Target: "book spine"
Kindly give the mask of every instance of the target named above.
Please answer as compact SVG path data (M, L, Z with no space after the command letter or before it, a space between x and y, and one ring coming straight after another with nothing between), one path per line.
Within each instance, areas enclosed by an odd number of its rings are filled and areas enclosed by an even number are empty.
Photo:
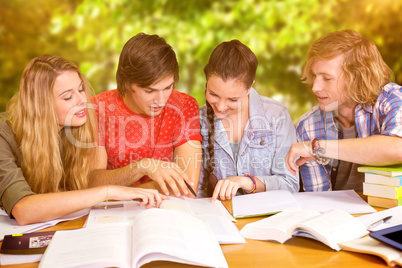
M395 199L385 198L374 196L368 196L367 199L368 204L372 205L373 206L384 208L390 208L402 205L402 198Z
M397 187L402 186L402 176L392 177L381 175L370 173L365 173L365 181L366 183L384 185L393 186Z
M398 187L389 186L383 185L371 184L367 183L363 183L363 194L366 195L373 196L396 199L402 197L402 186Z

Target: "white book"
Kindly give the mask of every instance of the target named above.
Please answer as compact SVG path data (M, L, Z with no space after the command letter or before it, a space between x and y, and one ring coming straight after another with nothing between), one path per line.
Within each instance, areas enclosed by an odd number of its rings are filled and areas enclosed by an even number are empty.
M250 239L274 241L283 243L295 236L303 236L317 240L321 242L335 250L340 250L338 243L360 238L369 233L363 223L344 211L335 209L321 214L315 211L301 210L286 210L277 214L255 222L248 224L241 229L241 234L245 237Z
M135 218L132 225L122 224L110 224L98 225L81 229L65 231L57 231L45 252L39 266L43 268L50 268L57 267L61 268L74 267L140 267L145 264L154 261L167 261L209 267L228 267L220 246L211 230L201 220L182 212L159 209L152 209L141 212L139 217Z
M375 184L363 183L363 194L365 195L381 197L385 198L396 199L402 197L402 186L397 187L393 186L381 185Z
M250 217L273 214L287 209L298 210L311 210L319 212L325 212L334 209L339 209L347 212L351 214L375 213L377 211L366 202L353 190L326 191L322 192L303 192L293 193L283 190L274 190L259 193L237 196L232 197L232 204L233 216L236 218L241 218Z
M396 186L397 187L402 186L402 176L391 177L389 176L382 175L371 173L366 173L364 174L365 178L365 183L376 184L392 186Z

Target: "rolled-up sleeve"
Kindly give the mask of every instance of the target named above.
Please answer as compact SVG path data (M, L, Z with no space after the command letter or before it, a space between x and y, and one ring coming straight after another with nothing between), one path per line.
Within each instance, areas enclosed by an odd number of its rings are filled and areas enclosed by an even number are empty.
M392 86L390 83L387 87L392 87L387 91L383 91L379 98L379 119L381 126L381 134L385 135L402 137L402 88L396 85Z

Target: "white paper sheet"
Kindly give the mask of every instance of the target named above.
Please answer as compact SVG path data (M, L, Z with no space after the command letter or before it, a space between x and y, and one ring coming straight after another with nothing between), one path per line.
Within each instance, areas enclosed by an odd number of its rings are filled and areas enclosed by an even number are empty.
M232 197L233 214L236 218L251 216L255 216L278 212L288 209L301 210L299 209L316 211L322 213L334 209L339 209L351 214L373 213L377 211L366 202L353 190L326 191L324 192L300 192L292 194L288 191L280 190L274 190L253 194Z
M232 200L233 216L237 218L262 215L273 213L277 213L286 209L291 209L300 210L301 208L296 200L293 195L289 191L281 190L273 190L275 191L270 191L246 195L233 196Z
M53 226L60 222L72 220L88 215L90 209L84 209L65 216L51 221L40 223L32 224L21 226L14 220L9 218L8 216L0 215L0 241L2 241L5 235L17 234L24 233L29 233Z
M387 228L401 224L402 224L402 206L392 208L388 209L371 214L361 216L357 217L366 227L370 231L375 231ZM391 215L391 218L385 222L381 222L370 228L370 225L379 221Z
M373 213L377 211L373 208L366 202L353 190L338 190L336 191L312 192L304 192L294 193L293 195L297 201L300 205L302 209L308 210L312 210L320 212L325 212L334 209L338 209L342 210L351 214L356 214Z

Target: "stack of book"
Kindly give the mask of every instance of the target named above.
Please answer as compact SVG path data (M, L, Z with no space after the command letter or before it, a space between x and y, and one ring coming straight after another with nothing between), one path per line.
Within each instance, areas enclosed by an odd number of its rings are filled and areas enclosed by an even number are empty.
M359 172L365 173L365 179L363 185L363 194L368 196L367 200L370 205L375 206L386 208L396 207L397 206L402 205L402 164L384 167L375 167L363 166L358 168Z

